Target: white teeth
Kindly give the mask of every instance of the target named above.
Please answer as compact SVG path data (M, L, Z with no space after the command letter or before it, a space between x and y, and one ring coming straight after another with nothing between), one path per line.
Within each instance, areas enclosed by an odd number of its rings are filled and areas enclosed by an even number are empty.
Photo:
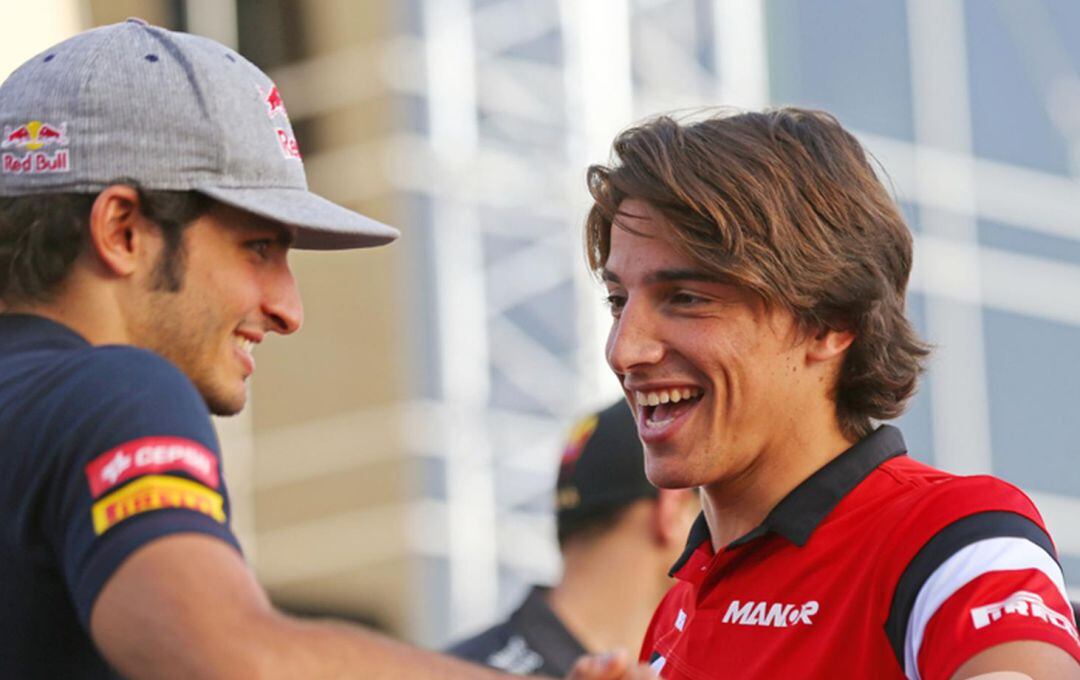
M684 400L688 400L700 396L701 390L694 388L676 388L669 390L659 390L650 392L634 391L634 400L638 406L656 406L660 404L673 403L677 403Z
M249 339L238 336L234 336L234 340L242 351L249 354L251 353L255 345L255 342Z
M674 418L670 416L669 417L661 420L655 420L650 417L646 418L646 425L651 428L663 427L670 423Z

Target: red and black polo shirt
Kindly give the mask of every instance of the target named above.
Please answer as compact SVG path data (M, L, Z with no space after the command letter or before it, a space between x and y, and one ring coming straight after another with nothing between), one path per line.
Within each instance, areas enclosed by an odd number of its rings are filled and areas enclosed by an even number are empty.
M1016 640L1041 640L1067 650L1080 662L1080 645L1054 546L1033 503L1015 487L989 476L956 477L908 458L900 431L884 425L812 475L781 501L757 528L715 553L703 514L692 528L685 552L670 571L678 580L658 607L645 637L641 655L664 679L857 677L947 679L969 658L993 645Z

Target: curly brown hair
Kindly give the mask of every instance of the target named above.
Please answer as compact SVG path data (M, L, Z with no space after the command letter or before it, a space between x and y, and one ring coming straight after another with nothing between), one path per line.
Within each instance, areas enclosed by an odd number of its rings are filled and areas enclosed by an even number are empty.
M589 266L599 273L609 255L611 227L619 205L625 198L643 199L659 211L671 226L671 244L704 270L752 290L768 305L789 310L803 333L815 333L825 329L848 330L856 336L844 359L833 391L839 425L846 436L857 440L872 431L875 421L895 418L904 411L930 350L917 336L905 313L905 293L912 262L912 238L897 206L878 179L861 144L826 112L787 107L757 112L722 114L685 124L664 115L621 132L613 144L614 163L589 167L586 180L594 201L584 228Z

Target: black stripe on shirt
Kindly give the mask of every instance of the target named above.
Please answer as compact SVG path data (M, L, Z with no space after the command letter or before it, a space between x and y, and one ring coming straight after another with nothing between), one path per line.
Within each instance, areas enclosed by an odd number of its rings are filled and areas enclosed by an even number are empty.
M916 598L927 579L948 559L966 546L985 539L1007 537L1024 538L1039 546L1057 562L1056 555L1050 538L1040 526L1024 516L1009 511L989 511L965 517L947 526L928 541L908 565L898 581L885 625L885 630L900 667L904 668L904 647L908 623Z

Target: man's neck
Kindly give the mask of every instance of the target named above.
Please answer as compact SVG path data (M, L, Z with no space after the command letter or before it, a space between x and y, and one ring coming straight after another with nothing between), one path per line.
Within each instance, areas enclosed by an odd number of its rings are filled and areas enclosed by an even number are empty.
M632 655L636 655L649 622L657 604L670 585L665 576L670 565L654 560L650 552L631 545L612 543L608 546L581 555L564 558L566 565L562 581L548 593L548 604L566 627L589 653L619 648L625 649Z
M809 425L798 432L794 432L757 454L748 468L729 478L702 486L702 507L709 527L713 548L717 551L756 528L782 499L815 472L849 448L854 443L844 437L830 411L826 418L804 420Z
M37 315L66 326L94 345L113 344L130 344L130 339L123 318L118 312L119 306L110 298L111 290L102 288L94 289L73 284L70 280L52 299L45 302L25 303L14 303L3 309L4 313ZM85 290L94 290L94 294L88 294Z

